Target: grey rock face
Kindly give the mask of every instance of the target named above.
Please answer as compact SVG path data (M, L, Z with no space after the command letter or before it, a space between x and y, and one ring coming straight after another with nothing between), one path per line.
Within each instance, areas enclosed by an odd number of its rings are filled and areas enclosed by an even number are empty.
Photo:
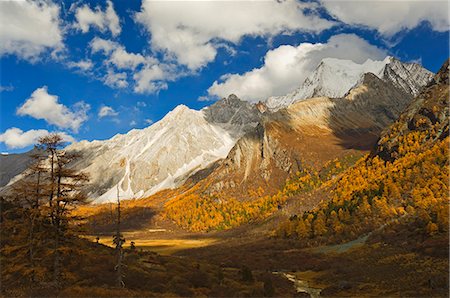
M415 96L419 94L421 88L428 84L435 74L425 69L418 64L414 63L403 63L396 59L392 58L390 63L385 66L383 73L382 78L393 83L393 85Z
M37 153L37 148L22 154L16 154L0 155L0 187L7 185L13 178L21 173L29 166L32 161L31 155Z
M236 95L233 94L220 100L210 106L203 109L204 114L207 121L223 128L229 132L234 136L239 137L248 132L253 130L257 124L261 121L262 113L255 105L249 103L249 102L240 100Z

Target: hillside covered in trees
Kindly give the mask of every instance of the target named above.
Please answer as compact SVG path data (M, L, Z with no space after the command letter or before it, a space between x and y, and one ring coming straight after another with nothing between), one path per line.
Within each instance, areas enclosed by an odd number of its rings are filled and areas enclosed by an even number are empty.
M433 80L422 92L395 123L384 132L372 153L359 161L356 165L348 170L336 181L331 189L331 200L322 202L318 207L302 214L281 225L277 232L281 237L294 237L303 239L307 242L338 242L357 238L385 225L402 223L409 225L424 237L439 235L448 238L449 199L448 195L449 159L449 129L448 125L449 113L448 60Z

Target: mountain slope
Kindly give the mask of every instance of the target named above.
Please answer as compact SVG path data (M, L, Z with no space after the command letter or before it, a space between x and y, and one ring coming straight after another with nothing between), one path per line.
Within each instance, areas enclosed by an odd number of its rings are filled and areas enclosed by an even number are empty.
M375 75L366 74L361 85L352 89L346 97L338 99L323 98L315 98L296 103L285 109L273 114L267 114L262 122L255 131L247 134L238 141L224 161L219 161L219 166L210 176L208 183L208 192L213 193L225 191L239 198L245 198L249 190L262 186L266 190L279 189L287 177L306 167L320 168L326 162L337 157L357 151L370 149L377 139L382 129L393 122L410 102L412 96L396 88L391 84L378 79Z
M287 237L298 237L312 243L351 240L368 233L373 233L382 238L393 233L408 245L420 250L423 245L431 247L441 243L448 249L448 216L449 138L449 80L448 75L449 67L448 60L429 85L427 85L400 117L389 128L385 130L370 156L360 161L335 181L329 200L324 200L317 208L299 215L293 220L284 224L278 233ZM448 258L448 252L443 254Z
M377 145L377 149L371 154L379 156L384 160L391 161L402 155L399 151L402 136L413 132L422 133L427 133L427 142L441 140L449 136L449 87L449 61L447 60L438 73L420 95L414 101L401 116L388 130L384 131Z
M21 173L29 166L32 161L32 156L37 153L37 149L33 149L23 154L0 154L0 166L1 164L0 172L0 187L7 185L15 176Z
M361 84L352 89L345 97L332 99L324 97L309 99L295 103L275 113L265 113L261 122L256 129L239 139L226 158L215 163L208 170L202 171L190 178L181 189L172 191L167 197L165 216L184 228L195 231L202 231L235 227L241 224L271 215L280 206L284 204L289 196L296 196L301 189L314 189L319 184L333 177L333 160L342 161L353 161L374 146L382 130L393 122L412 100L412 95L368 72L364 77ZM302 200L302 208L311 208L325 197L321 194L313 197Z
M219 124L208 122L206 114L210 110L196 111L181 105L170 112L160 121L147 128L140 130L133 130L124 135L117 135L109 140L88 142L84 141L67 146L66 150L82 153L83 159L73 166L91 175L91 179L89 196L97 202L111 201L115 199L118 187L122 198L142 197L166 188L171 188L179 185L191 174L219 159L224 158L235 143L236 139L241 136L248 123L240 122L236 124L232 123L225 129ZM234 101L238 107L241 100L238 99ZM234 109L240 109L235 105Z
M333 98L343 97L352 88L360 83L365 73L372 73L381 79L391 82L395 86L410 94L417 95L421 87L427 84L432 77L433 74L419 65L414 63L403 63L392 57L387 57L381 61L373 61L369 59L364 64L358 64L352 61L332 58L323 59L316 69L303 83L297 90L285 96L271 97L267 99L266 104L270 109L275 110L288 106L297 101L309 98L322 96Z

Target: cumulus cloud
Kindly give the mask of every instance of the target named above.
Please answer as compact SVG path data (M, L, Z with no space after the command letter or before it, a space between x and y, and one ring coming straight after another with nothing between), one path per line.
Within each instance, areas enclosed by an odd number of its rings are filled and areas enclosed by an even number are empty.
M76 8L75 15L76 22L75 27L85 33L89 31L91 27L95 27L102 32L105 32L107 28L113 36L117 36L121 31L120 22L118 17L114 9L113 5L111 1L107 1L107 6L105 12L98 6L93 10L86 4L80 7Z
M154 123L155 122L151 119L145 119L144 122L148 125L150 125Z
M330 38L327 43L303 43L297 46L283 45L266 53L263 66L252 70L243 74L227 74L221 77L221 81L215 81L212 86L208 89L208 94L212 96L225 97L232 93L234 93L243 99L250 101L257 101L266 99L271 96L284 95L296 89L317 66L323 58L335 58L352 60L357 63L362 63L369 59L383 59L386 55L385 51L370 44L363 39L353 34L340 34Z
M85 71L91 70L92 69L94 65L92 61L88 59L84 60L81 60L77 62L68 62L68 66L71 68L79 69Z
M333 26L333 22L323 19L315 13L317 3L302 3L295 1L154 1L143 1L140 12L136 14L136 20L144 26L151 35L151 45L153 49L165 52L168 56L176 59L180 64L185 65L192 70L199 69L215 59L218 46L223 45L223 41L237 44L245 35L270 37L282 33L290 33L296 31L303 31L316 33Z
M60 27L60 19L59 17L60 7L50 1L10 1L0 1L0 55L13 54L23 59L34 61L43 53L49 51L57 51L63 49L63 34Z
M102 106L99 111L98 113L98 117L101 118L109 116L117 116L118 114L112 107L106 106Z
M168 88L167 81L175 80L176 77L174 68L169 65L163 64L158 64L157 62L153 64L148 64L142 69L134 74L133 78L135 81L134 91L137 93L154 93Z
M102 52L106 54L110 54L113 50L119 46L117 43L112 41L101 38L95 37L90 43L91 50L93 53Z
M87 112L91 106L83 102L79 102L74 105L72 110L58 102L58 96L49 94L47 90L47 86L44 86L35 90L22 106L18 108L17 113L18 115L23 116L27 115L37 119L43 119L48 123L64 129L71 129L73 132L78 132L79 127L88 119Z
M0 134L0 142L4 143L9 149L18 149L27 147L36 144L38 141L38 139L51 133L47 130L41 129L36 130L32 129L25 132L19 128L14 127L7 129L4 133ZM58 132L62 137L65 142L73 142L75 141L73 137L63 132Z
M428 21L434 30L443 32L449 30L449 6L448 1L392 1L376 0L354 1L321 0L322 4L331 15L343 22L352 25L360 25L375 29L383 35L387 37L391 37L402 30L412 29L424 21Z
M128 87L127 74L128 73L122 72L116 72L112 69L108 69L106 74L103 79L105 84L111 87L116 88L124 88Z
M176 66L169 63L164 63L151 56L144 56L139 53L131 53L127 52L124 46L114 41L104 39L96 37L90 42L91 53L102 53L106 58L104 62L107 72L103 80L107 85L116 88L124 88L129 86L128 78L133 79L133 90L137 93L156 93L161 90L167 89L167 81L172 81L179 76L183 75L181 71L175 71ZM133 71L133 76L129 75L129 71Z
M146 58L140 54L131 53L127 52L123 46L116 42L96 37L91 41L90 45L92 53L97 53L99 52L105 54L108 58L107 62L111 64L120 69L129 69L133 70L138 66L146 62Z

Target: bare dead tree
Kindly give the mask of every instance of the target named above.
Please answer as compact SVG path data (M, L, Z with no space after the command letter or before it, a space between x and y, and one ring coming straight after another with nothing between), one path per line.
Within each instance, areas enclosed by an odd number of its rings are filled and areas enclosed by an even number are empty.
M116 232L114 236L113 237L113 242L116 246L117 259L117 263L115 267L115 269L117 273L117 286L122 288L126 286L125 285L123 279L123 271L122 273L123 265L123 244L125 243L125 239L124 239L122 234L121 233L121 226L120 228L121 220L121 215L120 198L119 185L117 185L117 209L116 228Z

